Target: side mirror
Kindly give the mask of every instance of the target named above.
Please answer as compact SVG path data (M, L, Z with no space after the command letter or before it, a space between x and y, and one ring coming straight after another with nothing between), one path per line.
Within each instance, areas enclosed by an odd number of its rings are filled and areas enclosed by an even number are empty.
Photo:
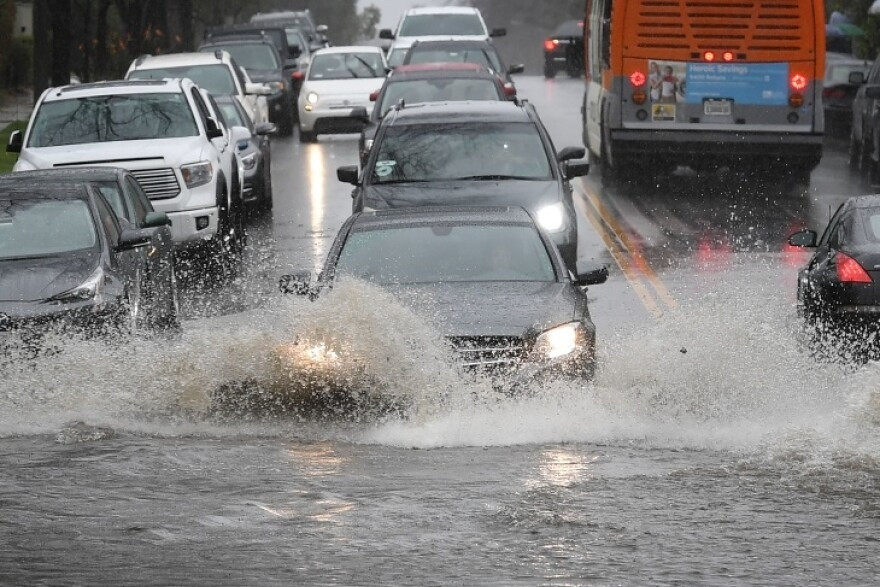
M266 85L261 83L251 82L245 83L245 93L249 95L261 95L265 96L274 93L272 89Z
M222 128L214 118L207 118L206 133L209 140L212 139L224 137L224 133Z
M120 236L116 249L118 251L126 251L144 247L148 245L152 242L153 232L149 229L128 229L123 231Z
M818 236L817 232L812 230L802 230L791 235L788 240L788 244L794 247L803 248L812 248L817 246Z
M607 266L601 265L602 266L588 268L584 271L577 271L575 278L575 284L582 287L585 286L602 284L607 281L609 274Z
M337 177L340 182L347 183L354 185L358 185L359 181L359 168L356 166L342 166L337 169Z
M524 64L515 64L517 65L513 65L508 68L508 74L512 75L515 74L520 74L524 73L525 68Z
M316 26L316 32L321 34L326 33L329 29L330 28L326 25L322 24Z
M353 119L365 123L365 124L369 122L369 114L366 108L367 107L360 106L352 108L350 116Z
M241 126L232 126L229 130L230 138L230 142L239 145L243 142L247 143L251 139L251 135L250 131L246 128Z
M852 85L862 85L866 80L864 72L858 71L854 71L849 73L848 79L848 83Z
M282 275L279 281L279 288L281 292L285 294L304 295L308 295L312 293L311 280L311 273L308 271L299 271L292 274Z
M563 175L566 180L570 180L579 177L588 176L590 169L590 162L583 160L579 161L575 160L576 161L567 161L563 163Z
M396 37L391 29L381 29L379 33L379 38L381 39L388 40L392 40Z
M172 223L171 219L163 212L154 211L146 214L141 228L156 228L166 226L170 226Z
M275 123L266 122L255 124L255 134L259 136L264 136L276 134L277 130L277 125L273 124Z
M502 37L507 35L507 31L506 28L494 28L490 33L490 37Z
M574 159L583 159L586 155L586 151L584 147L574 147L572 146L563 148L557 155L557 161L562 162Z
M869 85L871 86L866 86L865 91L865 96L870 99L880 99L880 85Z
M20 153L22 149L23 145L23 133L19 130L15 130L10 135L8 143L6 147L6 152L13 153Z

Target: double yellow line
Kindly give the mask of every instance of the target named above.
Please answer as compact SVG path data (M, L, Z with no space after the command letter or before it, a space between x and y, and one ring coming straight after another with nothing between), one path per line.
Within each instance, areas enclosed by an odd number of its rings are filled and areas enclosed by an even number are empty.
M582 203L582 210L592 225L637 295L650 314L656 318L661 317L666 310L674 310L678 308L677 302L645 258L639 245L635 242L613 214L585 181L582 184L585 196Z

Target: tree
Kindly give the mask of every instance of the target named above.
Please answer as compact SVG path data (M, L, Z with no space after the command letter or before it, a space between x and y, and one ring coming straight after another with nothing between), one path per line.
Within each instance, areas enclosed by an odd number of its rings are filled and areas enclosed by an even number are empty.
M360 21L360 35L362 39L367 40L375 38L377 33L377 26L381 19L381 10L376 6L372 4L364 8L359 17Z

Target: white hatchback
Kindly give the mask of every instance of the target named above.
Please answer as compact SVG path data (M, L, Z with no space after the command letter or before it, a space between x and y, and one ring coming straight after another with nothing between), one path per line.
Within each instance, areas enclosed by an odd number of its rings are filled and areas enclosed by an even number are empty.
M381 88L388 71L383 52L379 47L367 46L345 46L321 49L313 54L307 74L298 98L298 105L300 125L300 141L305 142L314 142L319 134L328 133L360 132L373 107L370 95Z

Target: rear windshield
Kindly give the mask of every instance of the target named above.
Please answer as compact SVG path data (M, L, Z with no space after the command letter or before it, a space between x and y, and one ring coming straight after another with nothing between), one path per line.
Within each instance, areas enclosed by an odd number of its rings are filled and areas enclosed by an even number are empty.
M197 136L199 132L186 98L182 94L160 93L92 97L45 102L39 108L31 130L28 145L35 148L117 141L141 140Z
M348 237L337 261L336 276L351 276L379 283L414 283L504 281L551 282L556 280L554 268L546 248L536 229L530 226L508 225L460 225L444 224L383 229L354 232Z
M213 45L209 48L202 49L202 52L212 52L218 49L227 51L239 65L247 70L276 70L281 68L281 64L274 46L260 43L250 44L241 44L238 43L226 45L218 44Z
M491 47L474 47L470 48L448 47L443 48L427 46L416 46L411 48L405 59L404 64L447 63L470 63L482 65L496 72L501 72L501 66L497 55Z
M872 64L860 62L855 63L829 64L826 69L825 85L848 84L850 72L862 72L865 78L867 76Z
M395 82L389 82L385 90L380 104L376 104L383 116L392 107L402 99L408 104L426 102L449 101L495 101L504 99L494 81L483 78L436 78L424 80L402 80Z
M313 56L309 73L309 80L332 80L360 78L370 78L385 77L386 73L381 54L373 52L360 52L356 53L330 53Z
M4 199L0 195L0 259L8 259L50 256L94 248L98 242L94 221L87 201L82 199L24 198Z
M396 67L402 65L409 50L409 48L397 48L390 51L387 58L389 67Z
M228 65L222 64L212 64L150 69L140 69L130 72L128 79L154 79L177 78L189 78L204 90L216 95L233 95L237 93L232 73Z
M435 35L454 36L458 35L465 36L484 36L486 32L478 15L473 14L424 14L407 16L402 23L398 36L430 36Z

